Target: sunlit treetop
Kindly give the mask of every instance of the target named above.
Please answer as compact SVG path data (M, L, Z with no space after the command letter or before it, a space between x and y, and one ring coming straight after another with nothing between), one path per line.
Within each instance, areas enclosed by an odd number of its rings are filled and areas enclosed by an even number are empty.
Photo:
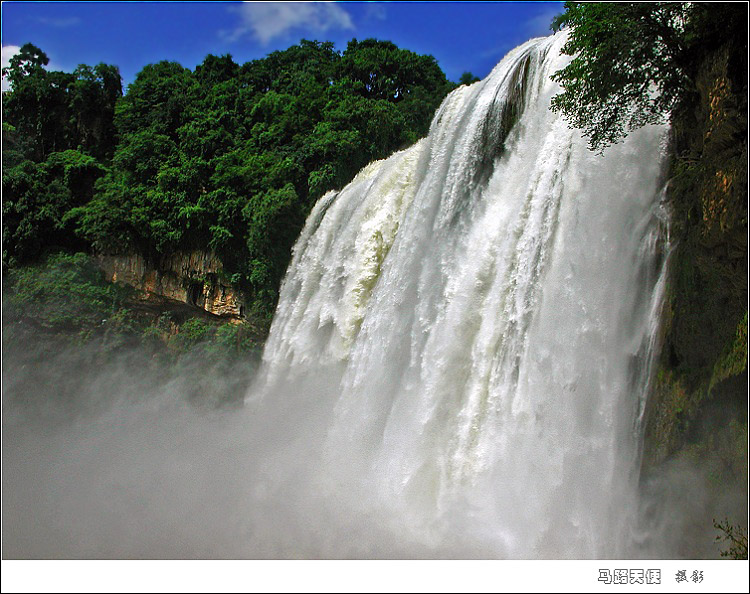
M664 2L648 3L589 3L565 2L565 12L553 19L552 28L556 31L566 27L569 35L562 52L573 57L569 65L553 75L552 79L562 84L563 92L552 99L552 109L563 114L572 127L579 128L588 139L590 149L600 152L609 145L621 141L630 132L647 124L663 123L684 97L694 89L693 79L697 49L725 38L721 31L737 19L738 5Z

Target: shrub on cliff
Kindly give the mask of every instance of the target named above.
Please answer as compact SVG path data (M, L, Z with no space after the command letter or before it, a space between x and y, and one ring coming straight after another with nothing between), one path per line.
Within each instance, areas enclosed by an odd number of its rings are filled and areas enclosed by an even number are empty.
M131 291L126 288L105 282L102 273L88 255L81 253L72 254L58 253L50 256L43 262L34 266L12 269L8 272L4 289L5 297L8 301L10 318L24 318L45 329L84 331L104 327L113 313L117 312Z

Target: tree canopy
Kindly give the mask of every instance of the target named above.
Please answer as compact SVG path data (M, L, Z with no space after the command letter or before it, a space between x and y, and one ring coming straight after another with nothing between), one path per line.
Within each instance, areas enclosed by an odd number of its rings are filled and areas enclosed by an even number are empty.
M588 138L590 149L598 151L621 140L631 131L647 124L664 122L694 88L696 55L719 43L736 28L744 25L735 13L735 8L727 4L655 2L651 3L591 3L565 2L565 12L553 19L552 27L555 31L567 26L570 35L562 51L573 57L569 65L551 76L562 85L563 92L552 98L552 109L565 115L572 126L581 129Z
M47 71L45 52L27 43L6 70L12 91L4 94L3 263L10 264L32 261L50 246L112 252L136 251L154 260L175 250L210 249L221 257L230 276L267 308L272 307L295 240L314 201L326 191L344 186L367 162L385 157L427 133L433 112L454 84L448 81L433 57L416 54L386 41L353 39L341 53L329 42L306 41L240 66L228 55L209 55L193 71L171 61L145 65L123 96L117 67L80 65L73 74Z
M458 85L469 85L479 81L480 79L468 71L464 71L458 81Z

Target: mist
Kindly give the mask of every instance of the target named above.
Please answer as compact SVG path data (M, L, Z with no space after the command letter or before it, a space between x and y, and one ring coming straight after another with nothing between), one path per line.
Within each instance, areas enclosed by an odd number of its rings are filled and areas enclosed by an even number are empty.
M23 353L10 348L3 356L3 550L5 558L58 559L136 559L389 558L482 556L482 549L460 541L436 549L428 543L410 542L387 511L352 496L363 493L351 468L348 484L338 484L323 470L321 453L333 402L324 373L319 379L320 390L310 389L316 381L306 377L305 390L292 390L260 404L243 400L258 362L248 359L220 372L195 361L175 373L149 365L150 351L140 347L119 353L104 364L86 366L92 355L86 348L70 346L30 369L20 363ZM234 392L238 400L219 406L209 396ZM203 400L195 395L195 382L200 381ZM25 343L24 351L38 346Z
M468 495L462 504L433 519L433 538L410 533L402 506L376 497L352 458L347 467L331 468L324 444L336 400L329 387L330 372L298 381L299 388L260 401L244 397L256 374L257 361L249 358L218 370L195 360L176 372L149 365L151 354L146 348L132 348L99 365L86 365L92 354L82 347L69 347L31 368L23 367L21 350L11 349L3 353L2 487L3 553L5 559L199 559L497 558L503 550ZM637 547L630 550L634 558L716 558L715 532L705 518L742 509L742 493L711 490L705 472L696 465L672 462L642 481ZM212 396L234 392L240 399L218 405ZM203 400L194 392L198 380ZM24 352L37 346L25 343Z

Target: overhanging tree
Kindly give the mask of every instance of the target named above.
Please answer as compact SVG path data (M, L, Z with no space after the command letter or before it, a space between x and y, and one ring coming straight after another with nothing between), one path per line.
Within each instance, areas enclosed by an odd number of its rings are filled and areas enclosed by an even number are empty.
M698 55L723 41L743 24L736 13L736 7L724 4L656 2L652 3L589 3L565 2L565 12L553 20L552 27L555 31L568 27L569 36L562 52L573 57L568 66L553 74L552 79L562 84L563 92L552 98L552 109L563 114L572 126L580 129L587 138L591 149L600 152L609 145L620 141L630 132L644 125L664 122L689 94L695 92L693 80Z

